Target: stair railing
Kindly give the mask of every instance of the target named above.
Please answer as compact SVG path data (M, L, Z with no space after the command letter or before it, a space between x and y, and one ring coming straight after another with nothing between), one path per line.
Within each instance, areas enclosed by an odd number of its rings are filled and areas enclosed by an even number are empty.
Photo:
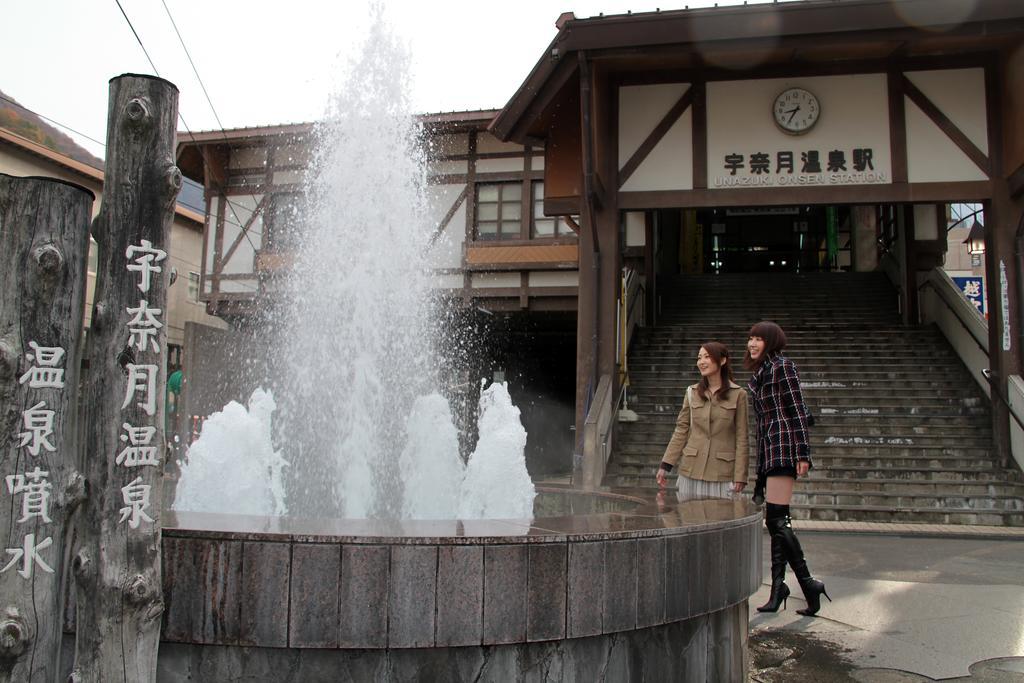
M988 329L986 321L979 316L974 305L970 302L948 275L940 268L934 268L919 287L920 311L923 323L935 323L954 349L981 389L991 398L990 384L982 371L989 366Z
M988 370L989 362L988 324L979 314L975 306L941 268L934 268L919 288L920 312L924 323L935 323L954 349L972 376L990 400L996 400L1005 405L1011 421L1011 446L1012 456L1019 466L1024 470L1024 423L1020 414L1024 405L1024 386L1019 376L1014 375L1007 378L1007 385L1005 389L1001 380Z
M601 377L584 423L582 478L582 488L592 490L600 487L606 470L608 458L612 448L615 406L615 394L613 390L613 377L609 373Z
M620 283L620 294L617 307L616 357L619 368L618 384L621 389L616 401L627 407L627 389L630 383L628 365L628 353L636 328L644 321L645 292L641 277L635 269L623 268Z

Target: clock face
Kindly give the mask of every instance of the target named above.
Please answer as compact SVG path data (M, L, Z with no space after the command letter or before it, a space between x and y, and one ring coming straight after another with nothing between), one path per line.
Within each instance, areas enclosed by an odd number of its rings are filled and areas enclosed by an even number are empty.
M803 134L810 130L816 123L820 116L820 107L817 97L810 92L801 88L790 88L777 95L772 108L773 117L777 125L784 131L791 134Z

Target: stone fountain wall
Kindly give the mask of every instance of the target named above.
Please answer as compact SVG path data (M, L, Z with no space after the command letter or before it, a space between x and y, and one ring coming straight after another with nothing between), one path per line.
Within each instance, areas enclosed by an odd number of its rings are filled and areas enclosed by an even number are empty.
M760 586L761 512L741 499L639 505L629 512L606 512L524 521L428 522L384 522L368 520L302 520L166 513L163 547L165 609L160 656L160 681L509 680L744 680L748 598Z

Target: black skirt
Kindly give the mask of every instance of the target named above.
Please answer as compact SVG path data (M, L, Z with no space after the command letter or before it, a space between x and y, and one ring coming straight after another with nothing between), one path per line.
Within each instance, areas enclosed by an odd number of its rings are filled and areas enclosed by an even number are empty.
M780 476L787 476L797 479L797 472L795 466L779 466L770 469L765 472L763 476L767 477Z

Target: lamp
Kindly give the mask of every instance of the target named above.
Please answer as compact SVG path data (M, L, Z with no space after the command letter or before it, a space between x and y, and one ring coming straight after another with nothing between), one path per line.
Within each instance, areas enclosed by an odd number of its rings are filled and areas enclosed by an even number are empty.
M967 237L964 241L968 251L972 256L981 255L985 253L985 248L984 227L975 219Z

